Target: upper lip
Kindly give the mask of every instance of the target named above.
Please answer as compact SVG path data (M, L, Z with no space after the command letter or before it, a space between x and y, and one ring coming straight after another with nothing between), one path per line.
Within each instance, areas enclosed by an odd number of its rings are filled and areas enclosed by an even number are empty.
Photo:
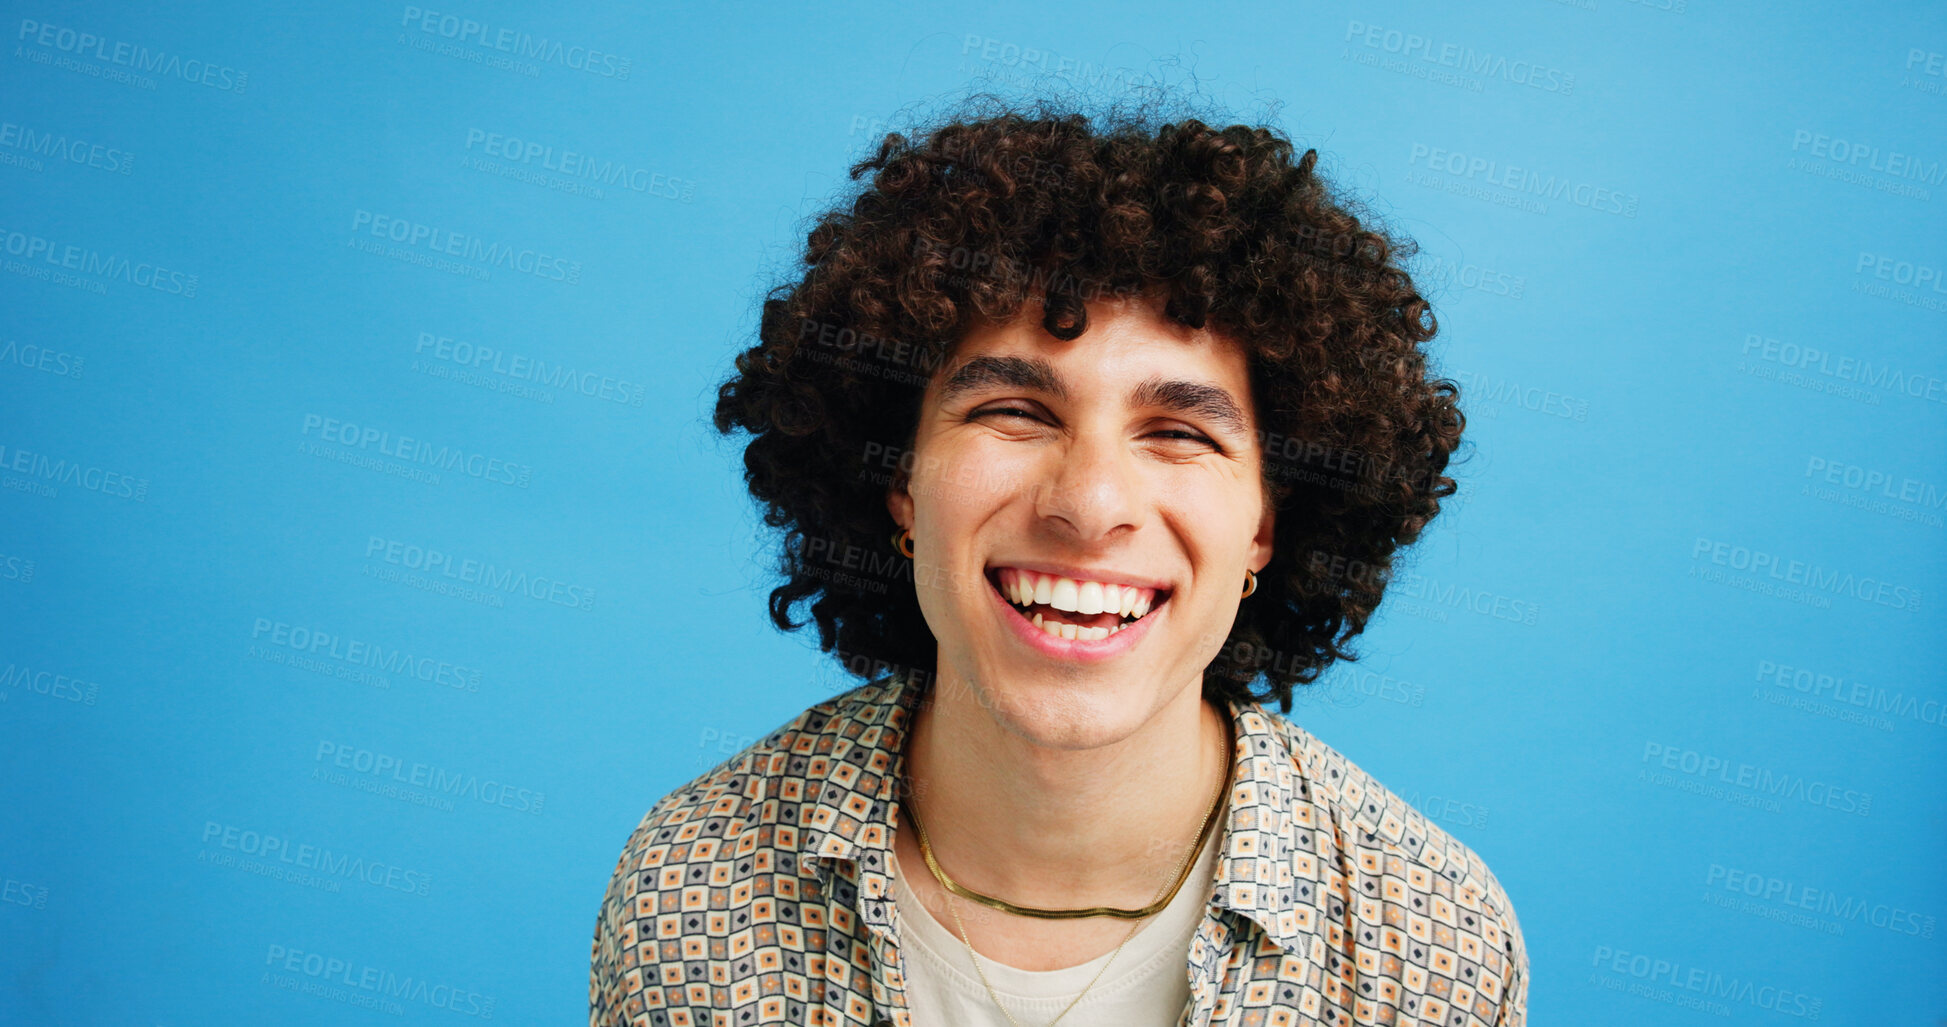
M1167 581L1134 573L1104 568L1087 568L1050 562L997 560L989 564L990 571L1005 567L1034 573L1123 586L1133 586L1154 590L1160 595L1171 591L1173 586Z

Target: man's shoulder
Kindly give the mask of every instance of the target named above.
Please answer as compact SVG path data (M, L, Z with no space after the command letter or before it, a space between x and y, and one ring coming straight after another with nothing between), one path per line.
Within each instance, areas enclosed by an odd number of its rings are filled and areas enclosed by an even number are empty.
M861 704L884 698L885 682L869 682L814 704L763 736L748 742L733 754L668 792L648 809L629 838L616 870L617 876L682 860L709 860L719 851L716 843L731 841L754 829L775 824L782 812L778 802L813 801L807 787L818 778L811 763L833 749L830 740L846 735L845 718Z
M1486 863L1473 849L1334 748L1284 716L1267 714L1287 745L1312 804L1326 808L1352 858L1345 861L1355 877L1348 889L1353 895L1451 895L1459 910L1479 912L1483 921L1476 929L1498 942L1525 964L1525 945L1511 899Z
M646 1023L651 1008L669 1014L690 1004L689 990L703 970L693 959L687 940L705 933L702 910L716 910L724 893L747 904L760 899L790 921L797 915L784 909L798 901L798 801L819 801L812 794L821 782L819 760L858 732L855 716L891 695L875 681L815 705L658 799L630 834L602 896L588 962L588 1024L603 1027L616 1023ZM785 952L787 970L799 958ZM753 891L738 899L740 888Z
M816 760L858 731L853 715L890 696L875 681L818 703L662 797L642 817L625 844L604 892L591 945L590 1025L634 1022L650 1008L675 1009L685 1001L684 959L664 943L699 933L696 909L716 907L694 889L735 890L754 880L764 880L764 902L785 908L800 900L796 802L818 801L812 792L821 781Z

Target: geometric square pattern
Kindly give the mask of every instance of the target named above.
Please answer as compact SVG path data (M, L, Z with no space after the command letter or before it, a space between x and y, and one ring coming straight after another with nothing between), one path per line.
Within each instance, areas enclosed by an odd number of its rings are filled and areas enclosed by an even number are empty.
M603 897L591 947L589 1027L752 1027L762 1025L917 1027L908 1008L890 872L906 729L927 691L896 672L813 706L774 732L657 801L631 833ZM1192 992L1179 1023L1246 1027L1384 1025L1525 1027L1528 963L1518 921L1501 885L1473 852L1308 732L1257 703L1230 703L1236 745L1217 873L1184 961Z

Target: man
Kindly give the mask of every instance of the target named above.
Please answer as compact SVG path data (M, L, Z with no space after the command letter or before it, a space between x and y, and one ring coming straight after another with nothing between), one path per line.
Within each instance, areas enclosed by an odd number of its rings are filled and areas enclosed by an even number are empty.
M1419 346L1432 323L1382 235L1358 225L1268 130L1183 124L1097 131L1082 118L1001 116L946 124L914 147L882 146L871 191L811 232L803 282L766 306L762 337L720 392L717 427L751 430L746 479L787 535L788 583L773 593L773 621L810 596L825 649L868 654L888 674L820 705L656 804L631 836L606 893L591 956L591 1024L995 1024L1360 1023L1523 1024L1527 958L1511 903L1479 858L1329 747L1264 707L1338 658L1379 601L1394 548L1414 539L1453 485L1441 472L1461 430L1451 384L1426 380ZM896 557L830 565L890 527ZM913 347L826 345L847 338L920 339ZM871 476L875 456L901 454L885 484Z

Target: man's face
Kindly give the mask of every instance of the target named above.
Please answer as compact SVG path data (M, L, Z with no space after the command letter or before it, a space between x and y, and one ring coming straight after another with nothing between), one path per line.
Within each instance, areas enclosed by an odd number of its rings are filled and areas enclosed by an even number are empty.
M1089 303L1087 331L1071 342L1048 335L1032 302L1011 325L977 327L963 338L923 395L908 487L888 493L888 509L913 535L915 579L920 607L939 645L938 687L963 687L1006 728L1051 748L1090 748L1126 737L1187 688L1199 695L1203 670L1219 652L1235 619L1247 570L1262 569L1272 554L1273 518L1261 485L1261 459L1245 354L1226 338L1169 321L1154 297Z

